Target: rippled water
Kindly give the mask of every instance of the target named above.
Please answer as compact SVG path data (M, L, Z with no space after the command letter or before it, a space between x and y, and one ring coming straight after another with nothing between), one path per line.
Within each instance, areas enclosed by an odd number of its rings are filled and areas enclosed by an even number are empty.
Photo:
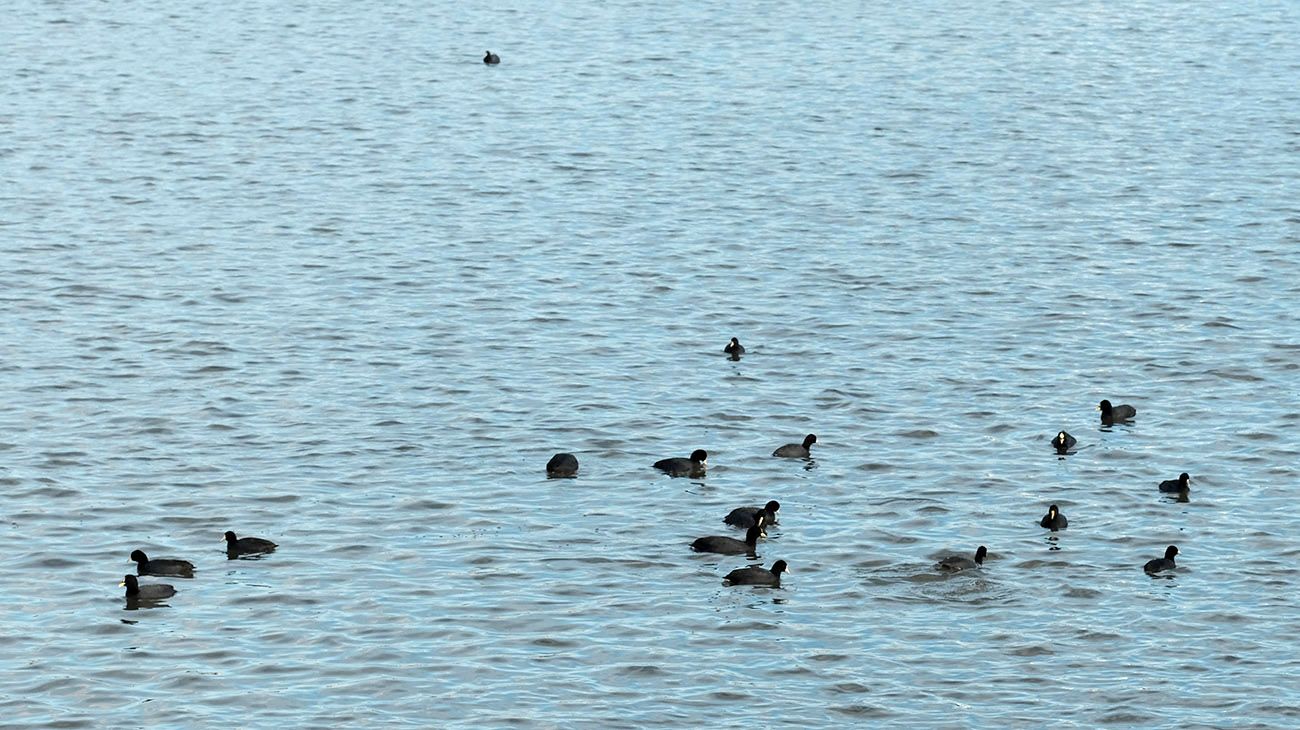
M1290 3L756 3L749 5L617 2L468 7L449 3L93 4L19 0L0 34L0 339L4 586L0 703L7 722L37 726L640 727L900 725L929 726L1288 726L1300 723L1297 543L1291 522L1300 425L1300 133L1296 7ZM723 587L721 577L745 559L691 554L690 539L722 533L727 510L776 498L784 507L760 555L792 566L781 590ZM127 606L118 587L133 548L198 565L164 606ZM671 479L647 465L703 447L711 454L707 478ZM948 577L932 571L934 559L982 544L992 553L983 571ZM281 544L261 560L226 560L225 529ZM1139 408L1134 423L1101 428L1093 408L1103 396ZM576 480L546 480L542 467L554 451L574 451L583 464ZM1176 575L1152 580L1139 567L1172 543L1181 548ZM767 456L810 431L820 436L811 463ZM1071 528L1054 536L1036 525L1049 503L1061 504ZM1190 502L1157 493L1156 483L1191 472ZM1079 437L1077 453L1058 459L1046 443L1062 427ZM720 353L731 335L750 349L738 363Z

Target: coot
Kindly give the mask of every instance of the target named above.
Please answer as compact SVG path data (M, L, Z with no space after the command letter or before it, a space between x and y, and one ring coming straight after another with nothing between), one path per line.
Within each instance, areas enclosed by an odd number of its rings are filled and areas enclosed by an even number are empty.
M780 508L780 504L776 500L772 500L762 507L744 507L733 509L724 519L724 523L738 528L747 528L756 524L761 515L764 526L778 524L776 513Z
M796 458L806 458L810 457L810 446L818 441L816 434L808 434L804 439L802 444L787 444L780 447L775 450L772 455L775 457Z
M949 572L958 572L963 570L972 569L981 566L987 554L987 548L981 545L978 548L973 559L963 556L952 556L946 557L939 561L936 566L939 570Z
M194 568L193 564L188 561L176 559L158 559L152 560L141 550L134 550L130 555L130 560L136 562L138 575L166 575L170 576L192 578Z
M1059 510L1057 504L1050 505L1047 513L1040 522L1040 526L1044 528L1050 528L1053 532L1068 527L1068 520Z
M766 536L761 525L754 525L748 529L745 540L741 541L731 537L721 536L712 536L697 538L691 545L692 549L698 552L708 552L713 553L755 555L758 538Z
M697 449L687 458L676 457L659 460L653 464L654 468L662 470L672 476L703 476L707 467L707 452L702 449Z
M238 538L234 532L228 531L224 534L227 544L228 556L232 556L270 552L277 547L276 543L261 538L253 537Z
M173 586L166 584L139 585L137 577L132 575L126 575L122 584L126 588L125 595L128 599L147 600L169 598L177 592Z
M1144 571L1150 574L1154 574L1167 570L1172 570L1176 567L1174 558L1179 552L1176 546L1171 545L1167 547L1164 558L1150 560L1144 564Z
M1101 421L1105 424L1109 424L1117 421L1126 421L1136 416L1136 410L1133 406L1125 404L1112 406L1109 400L1102 400L1099 404L1098 409L1100 412Z
M557 453L547 462L546 469L548 476L555 477L571 477L576 475L579 468L579 464L577 459L572 453Z
M731 585L756 585L780 587L780 573L789 571L785 560L776 560L770 570L754 566L733 570L725 576L724 583Z

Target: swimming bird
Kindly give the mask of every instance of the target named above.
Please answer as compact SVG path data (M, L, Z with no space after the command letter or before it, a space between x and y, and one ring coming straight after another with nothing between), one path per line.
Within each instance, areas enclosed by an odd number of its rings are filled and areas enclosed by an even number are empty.
M732 337L729 342L724 348L724 352L730 356L732 360L739 360L741 355L745 353L745 348L741 345L736 337Z
M498 55L493 53L490 50L485 52L485 55L483 59L483 62L488 65L495 65L500 63L500 59Z
M176 591L173 586L166 584L139 585L137 577L132 575L126 575L121 585L126 587L125 596L129 599L139 599L146 600L167 598L175 595Z
M1064 431L1060 431L1055 438L1051 441L1051 445L1055 448L1058 454L1065 454L1076 445L1076 438Z
M557 453L547 462L546 469L548 476L555 477L571 477L576 475L579 468L579 464L577 459L572 453Z
M1102 423L1106 424L1110 424L1116 421L1126 421L1133 418L1136 414L1136 410L1133 406L1125 404L1113 406L1109 400L1103 399L1099 404L1097 410L1099 410Z
M1172 480L1164 480L1159 485L1159 491L1167 493L1185 493L1189 491L1190 487L1189 482L1190 478L1188 473L1184 472L1179 475L1178 479Z
M953 556L945 557L936 564L936 568L942 571L951 572L957 572L982 566L982 564L987 554L987 548L981 544L976 551L973 559L963 556Z
M276 543L261 538L253 537L238 538L233 531L227 531L224 535L227 545L228 556L233 557L239 555L262 553L273 551L277 547Z
M817 442L817 436L814 434L808 434L804 439L802 444L787 444L778 448L773 452L772 456L776 457L793 458L810 458L810 446Z
M772 565L771 570L756 566L737 569L730 572L724 577L724 583L732 585L756 585L776 587L780 587L780 573L790 573L785 560L777 560Z
M772 500L762 507L744 507L733 509L724 519L725 524L741 528L747 528L756 524L773 525L778 523L776 515L780 508L780 504L776 500Z
M175 559L164 559L150 560L144 552L137 549L130 554L130 560L136 562L138 575L166 575L180 577L193 578L194 565L188 561Z
M760 523L749 528L743 541L731 537L721 536L712 536L697 538L690 546L697 552L705 552L727 554L741 554L755 556L758 538L766 536Z
M1144 571L1150 574L1154 574L1166 570L1172 570L1176 567L1174 558L1179 552L1176 546L1171 545L1167 547L1164 558L1150 560L1144 564Z
M704 475L707 467L707 452L702 449L696 449L688 458L675 457L660 460L654 463L653 467L661 470L672 476L691 476L696 477Z
M1068 520L1059 510L1058 506L1054 504L1049 506L1048 513L1040 520L1040 526L1044 528L1050 528L1053 532L1068 527Z

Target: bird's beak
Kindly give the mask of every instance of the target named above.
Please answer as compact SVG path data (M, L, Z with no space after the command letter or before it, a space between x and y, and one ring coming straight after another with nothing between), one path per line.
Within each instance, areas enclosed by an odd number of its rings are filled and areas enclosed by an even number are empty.
M125 581L121 581L123 582L119 582L118 587L125 587L126 585Z

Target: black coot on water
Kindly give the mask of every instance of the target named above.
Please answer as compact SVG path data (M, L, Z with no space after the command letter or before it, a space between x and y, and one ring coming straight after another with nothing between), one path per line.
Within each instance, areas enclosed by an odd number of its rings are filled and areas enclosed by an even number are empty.
M725 576L724 582L730 585L756 585L776 587L780 587L780 576L782 572L790 573L785 560L776 560L770 570L754 566L733 570Z
M151 600L166 598L175 595L176 591L172 585L164 584L140 585L136 576L126 575L122 584L125 588L125 595L128 599Z
M1158 573L1163 571L1175 569L1175 557L1179 552L1176 546L1171 545L1167 547L1164 558L1154 559L1147 562L1144 566L1144 571L1150 574Z
M576 475L579 468L579 464L577 459L572 453L557 453L547 462L546 469L548 476L555 477L571 477Z
M721 536L711 536L698 538L691 545L692 549L698 552L729 554L755 555L758 538L765 536L761 525L754 525L748 529L745 540L741 541L731 537Z
M1131 420L1136 414L1136 410L1133 406L1125 404L1117 405L1112 406L1110 401L1105 399L1099 402L1098 409L1100 412L1100 417L1103 424L1110 424L1116 422L1121 422Z
M130 555L130 560L136 562L138 575L163 575L181 577L193 577L194 565L188 561L176 559L149 559L142 550L134 550Z
M1057 436L1050 442L1059 454L1065 454L1076 445L1076 438L1064 431L1060 431Z
M764 526L778 524L776 512L780 510L780 504L776 500L772 500L762 507L744 507L733 509L724 519L725 524L741 528L747 528L755 524L762 517Z
M950 556L942 559L935 565L939 570L947 572L956 572L976 568L981 566L987 554L987 548L982 545L977 548L973 559L965 556Z
M659 460L653 464L654 468L661 470L672 476L702 476L707 468L707 452L702 449L697 449L687 458L676 457Z
M1167 493L1184 493L1189 491L1190 487L1190 478L1188 473L1184 472L1179 475L1178 479L1162 481L1159 485L1159 491Z
M732 360L739 360L741 355L743 355L746 351L743 345L741 345L736 337L732 337L729 342L724 348L724 353L730 356Z
M1064 515L1060 512L1057 505L1054 504L1049 506L1047 514L1040 520L1040 526L1044 528L1049 528L1054 531L1068 527L1068 521Z
M224 533L227 546L228 556L233 556L264 553L272 551L277 547L276 543L261 538L253 537L238 538L232 530Z
M810 457L810 446L817 442L817 436L814 434L808 434L804 439L802 444L787 444L777 448L772 454L774 457L795 458L806 458Z

